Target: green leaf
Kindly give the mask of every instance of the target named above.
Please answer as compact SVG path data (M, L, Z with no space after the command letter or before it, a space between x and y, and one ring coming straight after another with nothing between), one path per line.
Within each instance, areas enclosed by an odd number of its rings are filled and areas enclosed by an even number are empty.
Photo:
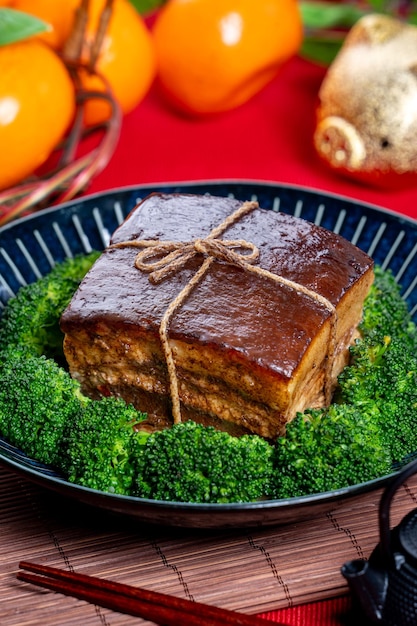
M145 14L159 7L164 4L166 0L130 0L131 4L136 8L139 13Z
M19 41L48 30L50 30L50 26L46 23L38 18L23 12L7 8L0 8L0 46L5 45Z
M385 0L368 0L369 3L373 11L378 12L383 12L389 11L389 5L390 3Z
M318 37L306 37L303 42L300 52L300 56L304 57L311 61L327 66L333 62L343 43L343 37L333 38L324 36L322 37L316 36Z
M367 13L352 4L308 1L299 3L300 11L303 23L306 29L324 29L334 27L344 27L348 28L355 24L357 20Z

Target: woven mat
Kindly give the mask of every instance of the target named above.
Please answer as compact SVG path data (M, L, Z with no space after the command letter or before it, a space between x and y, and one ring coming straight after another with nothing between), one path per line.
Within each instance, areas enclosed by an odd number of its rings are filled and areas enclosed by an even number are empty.
M380 492L363 495L350 501L335 503L327 512L312 520L279 527L249 530L201 531L143 526L135 521L112 517L81 506L34 485L0 467L0 518L1 540L0 565L0 625L5 626L91 626L117 626L149 623L25 584L16 580L15 576L20 559L30 560L112 579L247 613L260 613L321 599L332 598L348 591L340 572L340 566L348 559L368 557L378 540L377 517ZM391 511L392 524L397 524L406 513L417 506L417 480L413 477L396 494Z

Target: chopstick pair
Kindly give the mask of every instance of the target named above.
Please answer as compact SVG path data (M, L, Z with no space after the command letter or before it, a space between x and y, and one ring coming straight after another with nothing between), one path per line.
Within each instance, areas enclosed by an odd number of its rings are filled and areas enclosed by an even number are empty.
M162 626L227 626L264 626L268 621L263 619L192 601L95 577L43 565L23 561L19 563L20 570L17 574L18 579L116 611L152 621Z

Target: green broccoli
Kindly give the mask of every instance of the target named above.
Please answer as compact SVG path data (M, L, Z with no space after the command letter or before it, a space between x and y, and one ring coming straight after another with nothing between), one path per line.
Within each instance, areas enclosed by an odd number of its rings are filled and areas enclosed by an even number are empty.
M140 497L185 502L216 503L252 501L263 497L268 493L272 476L272 460L273 446L260 437L251 435L236 437L211 427L188 421L151 434L138 456L136 484L133 493Z
M59 328L59 319L83 277L99 254L95 252L89 255L76 257L57 264L49 274L32 284L21 288L15 298L10 300L0 321L0 432L3 437L34 459L69 473L69 479L98 488L125 493L129 479L122 446L128 450L128 437L134 432L132 426L142 419L142 415L122 401L110 398L95 402L83 395L79 384L64 368L46 354L61 358L63 336ZM100 441L101 450L99 455L96 441ZM126 469L126 477L121 476Z
M31 458L54 467L65 475L69 481L104 491L126 494L130 492L136 456L146 435L135 432L135 427L145 416L122 400L113 397L100 400L92 400L82 394L79 383L53 360L43 356L35 356L24 348L11 348L0 353L0 434Z
M351 348L351 361L339 377L339 387L331 406L323 409L308 409L288 424L286 435L271 443L254 434L238 437L189 421L149 435L137 428L146 416L117 398L90 399L84 396L79 385L59 364L63 363L62 342L59 320L79 283L99 252L60 263L45 277L21 289L6 307L0 322L0 434L31 457L59 469L70 481L102 491L156 499L189 502L246 502L268 497L285 498L332 490L363 482L390 473L393 464L417 449L417 330L392 274L375 267L375 282L366 300L360 328L362 335Z
M59 328L60 315L67 306L79 284L100 253L95 251L87 255L79 255L59 263L45 276L30 284L21 287L15 297L10 299L1 317L0 330L0 350L7 346L25 346L38 356L44 355L62 362L62 334Z
M414 322L412 322L406 301L401 296L401 286L396 282L391 270L382 270L380 266L375 266L374 271L375 275L375 279L366 298L363 314L363 318L360 324L360 331L364 337L371 336L378 340L382 339L386 336L399 335L403 336L406 335L413 341L417 341L417 335Z
M11 443L33 458L41 462L57 466L61 457L61 441L66 424L82 407L88 400L82 396L79 384L51 357L61 357L63 336L59 328L59 318L82 278L97 257L96 252L87 256L83 255L58 264L48 275L20 289L16 296L9 301L0 320L0 433Z
M120 399L110 398L94 401L83 395L79 383L62 367L58 364L63 355L62 348L63 335L59 327L60 316L68 304L80 282L99 254L95 252L89 255L72 258L56 265L48 275L20 289L15 298L10 300L0 321L0 433L11 443L33 458L63 471L69 480L98 489L119 493L127 493L132 480L131 457L139 451L138 445L144 436L135 433L134 426L145 417Z
M335 489L387 474L417 448L417 331L392 273L376 266L374 283L365 301L363 319L360 325L361 336L350 349L350 363L339 376L339 386L332 405L326 409L306 411L304 415L298 415L287 427L285 437L278 438L274 460L276 470L275 495L279 497L302 495Z
M25 349L10 348L0 354L0 434L33 459L52 466L63 473L69 481L104 491L126 494L130 492L136 455L140 449L139 444L147 437L136 432L134 427L145 417L122 400L113 397L95 401L83 395L78 382L53 360L43 356L35 356Z
M127 404L123 400L113 397L109 397L94 401L92 399L82 410L74 414L74 418L68 422L63 442L64 453L61 467L69 481L94 489L119 494L130 495L136 464L142 442L148 437L143 433L137 432L135 428L146 416Z
M375 338L368 337L358 342L352 349L352 362L342 373L339 378L340 390L339 395L343 400L358 408L365 415L372 415L372 419L376 419L387 448L390 452L393 463L402 462L407 455L417 450L417 355L414 351L412 338L407 335L394 336L386 337L377 342Z
M286 434L277 440L274 453L274 479L271 494L277 498L288 498L333 490L367 481L389 473L391 469L391 458L375 421L354 406L333 404L329 408L310 410L298 415L287 425Z
M34 356L26 349L11 348L1 353L0 364L0 433L11 443L33 458L43 463L58 466L61 458L61 442L67 424L82 408L88 400L82 396L78 383L54 361L43 356Z
M350 363L339 376L339 387L338 398L357 407L365 414L370 414L377 420L379 428L392 458L393 463L401 463L407 455L417 450L417 328L410 316L406 302L401 297L400 289L390 271L382 271L378 266L375 270L375 281L366 300L363 319L361 326L362 338L352 346Z

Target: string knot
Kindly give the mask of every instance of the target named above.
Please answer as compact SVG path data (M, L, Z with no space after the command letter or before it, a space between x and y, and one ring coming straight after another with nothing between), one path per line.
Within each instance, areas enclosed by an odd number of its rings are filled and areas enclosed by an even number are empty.
M138 270L148 273L150 282L157 284L179 271L194 257L198 254L202 254L207 258L221 260L243 268L248 264L254 264L259 259L259 250L254 244L245 240L223 240L218 237L230 226L255 209L260 207L256 202L245 202L232 214L228 216L221 224L212 230L206 238L198 238L192 241L186 242L151 240L138 240L128 241L112 244L110 248L121 248L132 247L140 249L135 260L135 266Z
M331 314L331 329L328 352L328 362L325 380L325 395L329 402L331 387L331 373L334 359L335 339L335 331L337 318L335 306L325 297L304 286L256 265L260 255L259 250L254 244L243 239L233 240L224 240L219 238L227 228L239 221L243 216L259 208L258 202L245 202L205 237L186 242L151 240L136 240L119 242L111 245L110 248L125 248L130 247L139 249L134 264L137 269L149 274L149 281L156 285L181 270L189 261L198 255L203 256L203 262L180 292L169 305L162 318L159 329L161 343L166 359L174 423L181 422L181 410L179 394L179 388L174 359L168 336L169 323L176 310L180 307L203 278L215 260L224 261L276 283L284 285L305 295L325 307Z
M148 273L150 282L157 284L179 271L195 256L201 255L226 262L244 268L246 263L255 263L259 257L259 250L255 245L244 240L223 240L206 238L187 242L181 242L150 240L146 240L131 242L135 247L142 248L138 253L135 259L135 266L138 270ZM119 247L118 243L113 247Z

